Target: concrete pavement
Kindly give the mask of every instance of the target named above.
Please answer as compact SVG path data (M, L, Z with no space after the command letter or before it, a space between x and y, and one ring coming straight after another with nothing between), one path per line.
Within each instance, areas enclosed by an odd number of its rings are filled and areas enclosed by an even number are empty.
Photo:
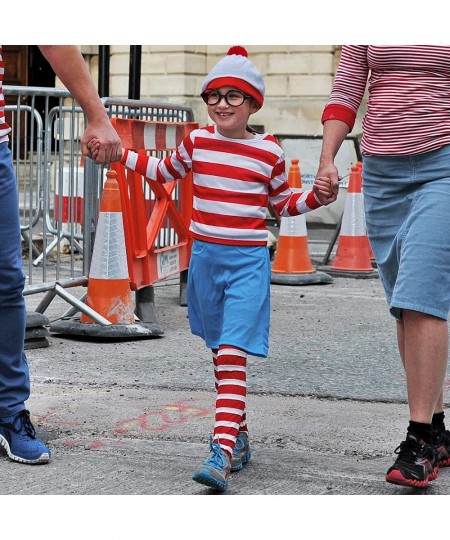
M190 335L186 311L178 302L178 284L175 279L155 286L156 313L165 332L162 338L115 342L86 341L54 334L49 338L50 346L27 351L34 389L28 404L40 433L54 451L52 466L59 472L56 484L28 482L28 475L47 474L40 468L22 467L5 462L0 474L1 492L78 493L203 493L204 489L190 480L190 472L208 453L207 443L212 426L214 401L211 358L200 339ZM379 469L380 482L371 487L372 480L362 489L379 493L406 492L383 483L383 475L404 432L408 415L405 399L405 381L395 346L394 324L387 312L379 279L371 280L335 277L333 284L300 286L272 285L272 318L270 355L268 359L249 358L249 421L255 457L245 472L235 481L229 493L319 493L330 490L321 480L310 485L287 478L258 487L254 478L260 466L263 478L267 472L262 464L267 451L294 457L299 451L302 460L311 453L352 465L364 476L365 467L360 463L370 463ZM97 470L97 455L108 456L134 449L139 457L139 445L143 444L153 460L158 451L167 462L167 446L175 442L196 459L182 461L187 473L176 475L178 482L163 474L160 485L151 470L135 470L141 481L128 484L114 476L114 481L95 484L88 463ZM81 459L87 468L76 467L79 475L86 476L86 482L60 483L65 457L70 461ZM360 492L362 479L355 483L347 479L342 485L338 466L333 470L326 473L336 477L337 484L332 487L334 493ZM426 493L450 492L450 476L444 472ZM45 313L52 319L61 315L68 307L57 297ZM4 470L23 479L24 485L1 483ZM39 299L27 296L28 303Z
M441 470L439 478L423 491L386 484L384 474L395 458L393 451L404 437L408 419L404 376L396 349L394 322L388 314L379 279L334 278L333 283L302 286L272 285L272 317L270 358L249 358L248 385L248 417L254 456L242 472L233 473L227 495L450 495L450 470ZM191 480L192 473L208 454L208 441L213 425L214 394L211 356L199 338L190 335L186 308L179 305L177 279L155 285L155 309L165 336L134 341L98 342L51 334L49 347L30 350L27 354L31 371L33 390L28 405L39 434L53 451L53 460L46 466L30 467L10 462L4 453L0 453L0 495L206 495L212 492ZM57 296L45 313L52 321L60 317L69 306ZM39 295L27 296L27 310L32 310L40 301Z

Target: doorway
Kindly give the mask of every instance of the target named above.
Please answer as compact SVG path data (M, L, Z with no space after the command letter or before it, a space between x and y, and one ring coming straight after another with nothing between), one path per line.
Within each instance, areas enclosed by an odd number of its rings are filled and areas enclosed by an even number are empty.
M7 85L22 86L30 86L55 87L55 73L36 45L2 45L3 55L6 68L3 84Z
M55 73L36 45L5 45L2 47L5 66L5 73L3 81L4 85L18 86L55 87ZM43 120L45 119L46 100L45 96L35 96L33 103L31 97L22 96L20 105L33 105ZM23 151L26 147L25 140L30 127L31 118L29 114L23 116L22 120L17 124L20 125L20 147ZM5 101L6 105L17 105L17 96L11 95L5 95ZM47 107L50 109L58 104L58 98L49 98ZM7 111L5 116L8 123L13 127L12 116L11 112ZM37 143L34 139L33 146Z

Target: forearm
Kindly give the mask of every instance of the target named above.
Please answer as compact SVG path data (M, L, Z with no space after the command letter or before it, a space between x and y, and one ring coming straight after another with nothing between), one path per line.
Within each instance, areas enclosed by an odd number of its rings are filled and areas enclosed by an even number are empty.
M333 162L339 150L349 131L349 127L346 123L339 120L328 120L324 122L323 129L323 139L321 152L319 160L319 164L323 164Z
M82 108L90 123L108 116L102 103L85 62L77 46L64 46L42 45L39 48L63 84L70 92L77 102Z
M81 149L84 156L92 157L88 145L93 138L97 139L99 143L94 161L98 163L108 163L112 161L116 161L120 158L121 142L108 117L107 112L99 96L86 64L77 46L58 46L44 45L39 47L42 53L60 79L81 107L87 118L87 126L81 138Z
M174 178L169 176L168 180L160 173L160 167L162 160L153 156L138 153L129 149L122 149L121 164L127 168L136 172L149 180L157 181L161 183L169 182L174 180Z
M332 190L337 196L339 178L338 171L335 165L334 161L337 154L350 129L350 127L344 122L340 120L326 120L323 125L323 138L321 152L319 159L319 164L316 176L316 180L319 178L328 178L331 182Z

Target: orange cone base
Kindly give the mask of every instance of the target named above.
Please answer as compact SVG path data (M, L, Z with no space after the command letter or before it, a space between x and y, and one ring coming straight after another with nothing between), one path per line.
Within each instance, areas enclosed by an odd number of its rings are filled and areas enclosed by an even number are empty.
M129 279L120 279L114 280L89 278L88 285L88 292L85 303L94 310L113 324L133 324L135 321L134 310L130 288ZM95 323L92 319L83 313L80 318L81 323Z
M298 273L294 274L278 273L271 273L271 284L290 285L298 285L321 284L328 284L333 282L333 278L325 272L319 271L314 271L313 273L303 274Z
M314 273L315 269L312 265L309 255L308 246L308 241L307 237L284 236L280 236L278 240L277 250L276 251L272 268L272 273L291 274L297 274Z
M363 236L356 237L342 236L339 239L338 248L334 260L330 267L330 269L361 272L364 271L373 272L368 246L367 237Z
M271 284L294 285L323 284L333 283L333 278L329 275L323 272L319 272L313 267L309 256L308 243L307 237L279 236L277 249L272 267L271 278Z

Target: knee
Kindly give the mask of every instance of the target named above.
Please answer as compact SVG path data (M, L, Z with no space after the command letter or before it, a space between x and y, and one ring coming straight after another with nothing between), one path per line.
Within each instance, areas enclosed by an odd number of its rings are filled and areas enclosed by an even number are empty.
M0 268L0 297L6 300L7 299L11 301L18 298L22 298L23 291L25 283L25 277L23 271L19 268Z

